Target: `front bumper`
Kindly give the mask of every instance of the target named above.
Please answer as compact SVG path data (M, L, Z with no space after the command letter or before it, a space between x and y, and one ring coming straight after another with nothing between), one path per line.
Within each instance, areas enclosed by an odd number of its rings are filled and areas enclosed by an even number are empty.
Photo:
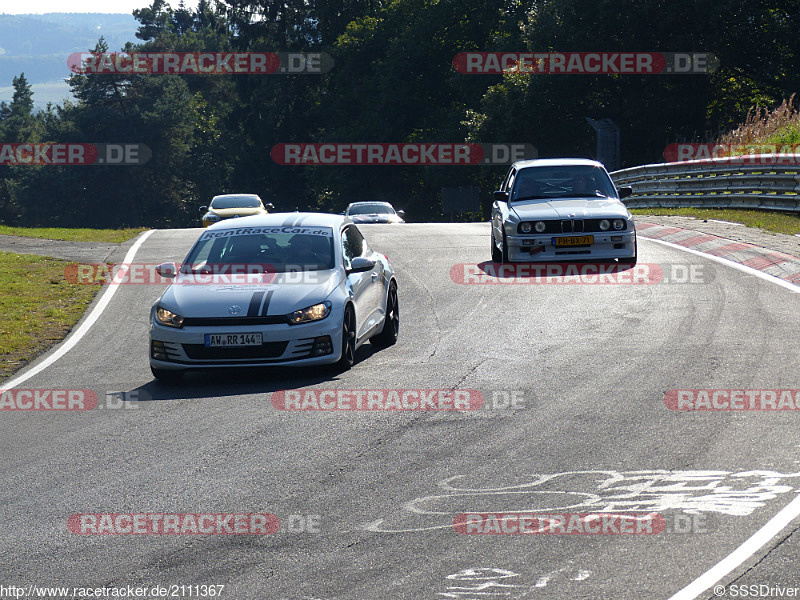
M630 258L636 255L636 235L635 229L630 231L577 234L505 234L508 246L508 260L514 262L552 262L568 260L599 260L621 258ZM553 244L555 238L572 238L592 236L592 243L573 246L557 246Z
M334 310L328 317L320 321L298 325L279 324L224 326L191 326L178 329L161 325L151 320L149 358L151 366L158 369L177 370L208 368L273 366L302 366L332 364L339 360L342 347L342 310ZM262 344L257 346L209 348L205 346L205 334L245 333L260 332L262 336ZM319 356L312 355L316 340L321 343L321 338L329 338L332 352Z

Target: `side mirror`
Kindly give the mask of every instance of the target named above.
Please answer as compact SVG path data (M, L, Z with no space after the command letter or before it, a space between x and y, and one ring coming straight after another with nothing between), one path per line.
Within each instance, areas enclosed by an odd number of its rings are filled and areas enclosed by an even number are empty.
M396 211L397 215L401 217L405 217L405 213L404 210L401 209Z
M363 257L356 257L351 261L351 265L349 269L346 269L346 274L349 275L353 273L358 273L370 271L376 266L376 262L370 259Z
M273 204L273 203L270 202L265 205L266 209L271 210L272 210L275 208Z
M169 262L167 263L163 263L156 266L155 270L157 274L165 278L171 279L175 277L177 269L175 262Z
M204 213L207 212L208 208L207 206L203 205L204 206L200 206L199 211L200 213Z
M622 199L626 198L632 195L633 193L633 188L630 186L624 186L619 188L618 187L619 198Z
M509 200L509 193L505 191L494 191L493 196L495 201L502 202L506 202L506 204Z

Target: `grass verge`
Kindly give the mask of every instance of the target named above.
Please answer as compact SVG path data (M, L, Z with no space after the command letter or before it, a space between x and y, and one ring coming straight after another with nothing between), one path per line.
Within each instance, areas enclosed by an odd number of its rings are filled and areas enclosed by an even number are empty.
M76 285L68 283L64 276L64 269L70 262L52 258L0 252L0 310L4 317L0 324L0 380L6 379L14 372L56 343L64 338L81 317L101 286Z
M706 220L711 219L740 223L750 227L765 230L770 232L794 235L800 232L800 215L789 213L751 210L735 209L663 208L642 208L640 209L631 209L631 213L638 216L654 215L661 216L683 216Z
M136 228L115 230L111 229L65 228L36 228L14 227L0 225L0 234L44 239L68 241L82 241L112 243L119 243L124 242L134 237L148 228Z

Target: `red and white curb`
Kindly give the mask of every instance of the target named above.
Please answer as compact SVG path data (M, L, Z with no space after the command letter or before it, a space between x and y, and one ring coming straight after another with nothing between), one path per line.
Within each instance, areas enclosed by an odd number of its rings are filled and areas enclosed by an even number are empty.
M747 243L734 242L725 238L690 230L653 224L645 222L636 222L636 233L641 237L666 242L743 265L800 286L800 258Z

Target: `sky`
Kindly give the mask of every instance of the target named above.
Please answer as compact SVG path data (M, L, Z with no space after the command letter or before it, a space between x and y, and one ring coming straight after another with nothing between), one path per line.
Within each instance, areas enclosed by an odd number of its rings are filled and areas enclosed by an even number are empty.
M152 0L0 0L0 14L37 14L54 12L67 13L115 13L130 14L134 9L152 6ZM179 0L175 0L167 2L174 7L178 6ZM184 2L188 6L192 6L196 3L190 0Z

